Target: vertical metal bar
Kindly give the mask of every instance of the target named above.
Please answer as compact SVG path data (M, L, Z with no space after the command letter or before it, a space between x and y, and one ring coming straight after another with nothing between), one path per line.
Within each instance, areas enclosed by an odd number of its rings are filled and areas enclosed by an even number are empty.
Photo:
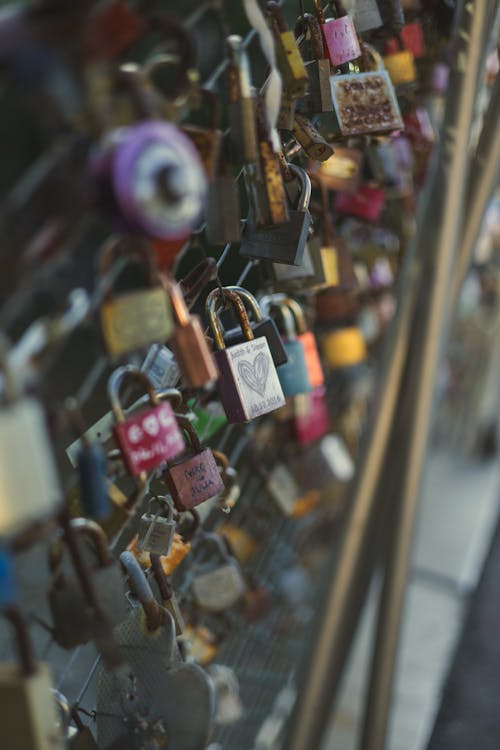
M399 457L395 457L393 470L398 478L394 495L396 518L387 557L387 565L381 597L370 683L360 747L364 750L381 750L385 747L401 621L419 492L431 416L435 379L443 337L448 321L449 282L452 275L456 247L459 240L468 164L469 137L476 96L476 82L482 53L481 44L486 14L486 0L468 1L464 3L458 28L455 64L451 73L440 159L442 188L432 216L428 217L430 256L427 248L427 258L434 258L423 277L412 328L405 373L405 387L401 390L394 433L400 447Z

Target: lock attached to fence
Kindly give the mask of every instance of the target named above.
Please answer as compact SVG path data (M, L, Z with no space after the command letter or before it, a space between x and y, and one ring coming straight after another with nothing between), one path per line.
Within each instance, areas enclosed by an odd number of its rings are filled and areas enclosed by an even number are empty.
M230 126L229 137L232 158L237 162L252 165L258 161L259 153L254 97L252 93L249 61L242 38L237 35L230 35L227 40L228 57L227 74L227 85Z
M100 312L102 329L108 352L116 357L156 342L166 341L172 330L172 319L170 303L165 289L155 269L151 252L146 243L135 240L130 247L124 239L113 238L104 247L100 258L99 271L104 298ZM148 286L114 295L105 280L111 269L113 261L124 254L128 255L132 258L138 257L146 269Z
M172 504L167 497L154 495L149 501L147 511L140 517L137 544L139 550L153 554L169 556L171 550L176 527L176 523L174 517L174 510ZM156 513L151 512L154 503L158 506Z
M321 346L325 360L329 367L333 369L337 369L354 366L363 362L366 358L366 344L360 329L356 326L350 326L352 327L340 328L330 331L323 336L321 340Z
M285 396L295 396L299 394L306 393L312 390L303 346L297 338L294 318L282 295L276 295L263 298L262 303L263 307L267 312L274 309L282 322L284 330L284 346L289 360L277 369L279 380Z
M108 382L108 393L116 422L113 433L121 452L128 473L135 476L148 471L177 456L184 450L184 441L176 421L170 401L160 401L151 383L145 374L133 366L123 366L115 370L111 375ZM120 401L120 390L126 380L136 380L144 387L148 394L152 408L133 414L126 419ZM181 399L178 391L173 391L173 395L179 403Z
M353 20L346 12L342 4L341 0L334 0L333 4L335 8L336 18L326 20L319 0L314 0L315 7L323 38L325 48L332 66L336 67L355 59L361 55L361 51L358 38Z
M224 539L217 534L211 533L203 536L197 546L193 563L193 576L191 588L194 600L199 607L210 612L221 612L235 605L244 594L246 588L240 567L235 557L231 555Z
M170 462L163 476L172 496L176 508L180 511L189 510L217 495L225 489L213 452L210 448L203 448L197 434L189 420L179 417L178 422L189 438L189 454L180 456L176 461Z
M219 159L223 141L223 136L222 132L218 126L220 119L220 104L216 94L210 90L201 88L199 91L199 97L202 103L205 103L208 113L208 126L185 124L182 125L183 132L190 138L197 150L205 169L208 181L212 183L214 179L217 166Z
M293 32L288 29L282 10L277 2L270 0L267 4L267 8L275 41L276 61L279 70L283 78L284 89L290 93L292 97L296 98L305 94L308 86L308 78L304 63Z
M405 48L402 38L398 36L386 43L383 60L385 68L388 72L392 82L395 86L398 85L414 83L417 78L417 73L414 56L412 52Z
M301 265L311 220L311 216L308 209L311 192L311 186L309 178L305 171L291 163L288 168L295 174L301 185L301 192L297 208L290 210L290 223L267 229L261 229L257 228L253 214L249 215L242 239L240 254L246 257L271 260L276 263L283 263L293 265Z
M207 315L217 349L214 355L220 372L218 383L219 396L229 422L235 423L248 421L275 410L284 405L285 401L268 342L265 336L254 337L242 300L236 293L225 290L214 289L208 297L206 303ZM226 348L218 315L218 311L226 301L233 306L241 325L246 342Z
M283 301L291 311L295 321L297 338L304 350L309 380L313 389L323 385L324 381L324 377L315 336L313 332L308 328L304 311L300 304L294 299L286 296Z
M305 65L309 81L308 92L306 96L297 102L298 111L310 115L318 114L332 111L333 106L330 83L330 61L325 58L323 41L320 27L317 19L312 14L306 13L300 18L295 30L305 38L309 34L312 59L306 62Z

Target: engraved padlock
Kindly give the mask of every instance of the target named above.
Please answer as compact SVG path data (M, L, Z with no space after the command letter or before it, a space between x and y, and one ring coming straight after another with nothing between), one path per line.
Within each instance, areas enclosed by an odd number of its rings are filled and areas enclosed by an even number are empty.
M294 396L311 391L312 387L309 375L303 346L297 338L294 318L288 306L284 303L282 294L263 298L262 304L266 312L275 311L282 323L284 330L284 345L288 359L286 363L277 368L279 380L285 396Z
M176 324L173 333L168 341L174 353L182 374L183 381L188 387L197 388L208 385L217 379L218 373L213 360L209 346L205 337L203 327L199 316L190 314L180 287L173 279L169 278L165 280L171 303L174 319Z
M207 315L217 349L214 355L219 368L220 376L217 384L220 399L230 423L245 422L275 410L284 405L285 400L267 340L264 336L254 337L243 302L237 294L226 290L214 289L208 297L206 303ZM246 341L228 348L225 347L222 329L218 315L218 308L228 301L234 308L242 328Z
M294 98L304 95L308 86L308 77L302 57L293 32L288 29L282 10L277 2L269 0L267 7L271 27L275 40L276 64L283 78L284 89Z
M169 555L172 546L176 525L173 506L167 497L154 495L149 501L147 511L140 517L139 524L137 546L141 552L143 551L159 555ZM155 513L152 512L152 507L155 502L158 507Z
M193 575L191 587L194 600L198 606L210 612L221 612L236 604L244 594L246 586L238 563L235 557L231 555L224 539L219 535L212 533L205 533L198 543L193 562Z
M311 192L311 186L309 178L305 171L291 163L289 167L301 184L301 192L297 208L290 210L290 221L282 226L266 229L260 229L256 226L253 214L249 215L243 234L240 254L246 257L271 260L276 263L283 263L293 265L301 265L311 220L311 216L308 209Z
M57 709L52 690L53 685L50 666L44 663L36 662L26 622L17 606L10 604L1 608L0 613L11 623L14 632L18 655L18 661L0 663L0 699L3 707L2 720L0 724L0 746L5 749L14 748L29 750L64 750L66 746L58 720Z
M101 325L108 352L116 357L148 345L155 341L165 341L171 333L173 325L169 298L156 270L150 248L145 241L129 240L122 238L112 238L102 249L99 262L99 272L101 292L104 299L100 311ZM125 292L115 293L109 283L109 275L113 262L124 257L132 259L137 258L144 267L147 275L147 285Z
M292 131L295 138L309 158L319 161L324 161L330 158L333 153L333 148L325 139L322 135L305 116L297 112L295 115Z
M121 452L126 467L129 474L136 476L153 469L180 454L184 449L184 441L176 421L170 401L160 401L151 383L145 374L133 366L123 366L115 370L111 375L108 382L108 393L116 423L113 428L113 433ZM120 401L120 392L125 380L136 380L146 389L152 407L133 414L126 419Z
M341 0L333 0L333 4L335 8L336 18L332 19L325 19L321 4L319 0L314 0L315 8L323 37L325 49L332 66L336 67L355 59L361 55L361 51L358 38L353 20L346 12Z
M95 157L91 168L101 192L102 204L118 217L129 229L160 240L179 240L187 237L198 224L204 212L207 193L207 181L203 165L190 139L172 123L150 120L119 129L108 137Z
M2 455L0 467L0 535L9 536L32 524L54 515L60 507L62 495L57 476L55 463L51 448L51 442L42 405L36 398L23 394L9 367L7 349L4 337L0 334L0 370L3 375L3 387L2 402L0 406L0 440ZM24 456L29 456L29 471L24 461Z
M209 499L217 495L224 490L224 484L211 448L203 448L197 434L190 421L180 416L177 421L188 436L189 441L188 452L180 456L177 460L169 462L163 476L171 494L174 504L179 511L190 510Z
M278 366L287 362L287 354L277 327L275 322L269 315L265 318L259 304L253 295L241 286L228 286L227 289L238 294L242 299L247 309L249 309L252 318L250 324L255 338L265 336L269 346L273 359L274 364ZM240 326L229 330L224 333L224 341L226 346L232 346L244 342L245 338L244 334Z
M333 105L330 84L331 69L329 60L325 58L323 41L320 27L317 19L311 13L305 13L298 21L295 32L302 36L304 41L309 35L312 59L307 61L305 65L309 81L308 94L297 102L297 111L312 115L333 111Z

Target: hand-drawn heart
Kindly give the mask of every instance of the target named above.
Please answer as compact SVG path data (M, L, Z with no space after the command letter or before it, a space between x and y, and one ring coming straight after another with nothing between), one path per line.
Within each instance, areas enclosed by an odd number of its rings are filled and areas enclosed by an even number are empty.
M151 414L143 420L142 426L146 433L153 437L159 433L160 428L157 416L155 414Z
M267 380L269 372L269 358L261 351L254 359L253 364L246 360L240 360L238 363L238 371L239 375L247 385L261 396L265 395Z

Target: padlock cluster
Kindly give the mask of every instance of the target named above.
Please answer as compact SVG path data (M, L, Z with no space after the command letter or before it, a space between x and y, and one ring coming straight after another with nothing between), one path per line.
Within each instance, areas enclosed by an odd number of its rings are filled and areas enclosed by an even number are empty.
M23 284L4 292L8 323L1 338L0 479L0 606L15 630L19 656L17 666L0 665L0 747L19 750L159 748L202 750L221 729L245 720L236 673L230 666L230 644L258 626L283 639L306 621L307 577L319 568L342 512L345 490L353 476L374 365L395 308L393 292L418 193L426 176L447 69L437 58L444 44L427 15L409 8L406 22L397 0L358 0L347 9L337 0L324 7L317 1L293 23L290 4L246 2L233 27L252 26L243 38L219 15L224 56L214 73L207 77L193 31L203 12L180 21L160 2L107 1L16 6L0 22L4 63L28 105L38 107L42 141L52 152L5 211L18 260L45 290L44 274L68 299L18 322L8 302L24 296ZM65 653L93 643L96 650L94 705L84 710L82 696L68 701L54 689L49 665L38 661L31 640L37 626ZM16 560L36 549L47 559L42 610L35 612L21 600L16 584ZM268 543L276 553L273 574L262 573ZM262 52L268 65L262 80L255 75ZM285 611L284 617L273 614L273 599Z

